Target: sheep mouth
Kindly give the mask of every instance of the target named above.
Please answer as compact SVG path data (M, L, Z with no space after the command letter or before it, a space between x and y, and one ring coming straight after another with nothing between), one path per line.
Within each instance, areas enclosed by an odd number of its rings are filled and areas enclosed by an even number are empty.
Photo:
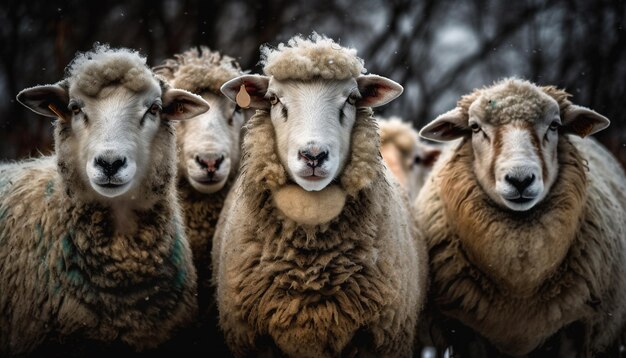
M108 183L104 183L106 184L97 184L98 186L109 189L113 189L122 187L126 185L126 183L122 184Z
M220 183L224 180L224 177L220 175L220 176L213 175L213 176L194 177L190 177L190 179L199 184L208 185L210 185Z
M319 176L315 175L311 175L309 176L301 176L301 178L310 181L320 181L326 179L326 177Z
M534 198L527 198L520 196L520 197L512 199L505 199L508 201L518 204L525 204L530 202L534 200Z

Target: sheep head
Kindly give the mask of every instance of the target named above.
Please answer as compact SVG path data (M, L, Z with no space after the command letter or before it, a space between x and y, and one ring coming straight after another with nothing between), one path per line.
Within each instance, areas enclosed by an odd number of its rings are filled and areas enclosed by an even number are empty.
M96 46L94 50L77 56L67 68L67 78L55 84L32 87L21 91L17 97L18 101L35 112L44 116L57 118L55 125L55 143L60 173L75 185L86 190L75 190L83 195L90 195L104 200L121 197L138 197L146 185L144 177L153 182L154 169L173 162L165 160L173 150L173 132L168 121L190 118L208 110L208 104L201 98L183 90L171 89L156 78L145 64L145 59L133 51L122 49L110 49L106 46Z
M187 90L200 96L209 103L211 110L185 121L178 122L177 127L178 171L180 175L185 178L194 189L202 193L209 194L217 192L223 188L229 177L238 170L240 155L240 131L245 119L245 111L227 98L220 92L220 88L225 82L242 74L239 64L232 58L210 50L205 47L191 49L168 60L153 69L156 73L165 77L173 87Z
M403 121L397 117L393 117L388 119L379 119L378 121L381 138L381 144L380 151L386 164L400 184L403 187L409 192L410 198L415 198L423 185L434 164L441 152L440 146L420 141L418 134L409 123Z
M456 108L440 116L420 130L421 137L438 141L446 141L462 138L471 141L473 156L473 168L479 185L495 203L503 207L516 211L528 211L545 198L556 179L559 171L557 153L559 135L573 134L583 137L597 132L607 127L610 123L607 118L589 109L569 103L567 92L551 87L539 87L529 82L516 79L507 79L485 88L479 89L461 99Z
M350 152L350 139L358 108L379 106L387 103L401 94L403 89L399 84L380 76L362 74L363 66L354 49L347 49L322 36L314 35L310 40L297 37L289 41L288 45L281 44L277 50L262 48L265 76L255 75L245 75L226 82L221 91L234 102L243 85L250 98L250 107L269 112L276 138L278 155L283 166L292 180L306 191L318 191L324 189L341 174Z

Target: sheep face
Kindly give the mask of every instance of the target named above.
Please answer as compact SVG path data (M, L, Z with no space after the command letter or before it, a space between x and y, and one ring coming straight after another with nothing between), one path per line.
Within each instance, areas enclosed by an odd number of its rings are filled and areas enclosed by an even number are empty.
M350 144L350 135L356 115L355 101L360 97L355 79L326 81L319 80L307 82L285 81L276 81L272 79L269 83L268 94L271 105L271 117L276 136L278 154L290 177L299 185L307 191L317 191L326 187L341 171L348 155Z
M545 197L556 178L558 171L558 163L556 154L558 139L558 129L561 124L558 102L544 94L540 100L541 106L535 111L523 111L534 106L532 100L523 100L507 108L516 111L524 112L523 117L502 121L500 117L494 118L486 113L483 109L496 101L506 101L511 98L503 97L494 100L489 96L482 96L470 106L468 125L472 131L471 140L474 156L474 168L478 181L490 198L500 205L516 211L524 211L530 209Z
M268 110L275 130L278 156L291 179L307 191L320 191L340 175L350 152L350 138L356 115L356 109L362 107L375 107L389 102L401 94L403 87L388 79L373 75L362 76L340 80L328 80L319 78L311 80L277 80L273 77L246 75L234 79L222 85L222 92L233 101L243 84L251 98L251 104L253 108Z
M545 197L556 180L559 173L557 151L559 135L571 133L583 136L596 132L608 126L608 119L588 109L556 100L567 101L565 97L553 97L547 88L541 88L527 82L518 80L508 80L495 85L490 88L480 90L460 101L457 108L439 117L421 130L420 135L433 140L448 140L463 137L470 141L473 149L473 168L479 185L495 203L505 208L516 211L526 211L531 209Z
M144 178L150 179L148 173L153 173L152 167L163 166L156 158L168 158L167 151L173 151L173 131L169 129L168 120L183 119L208 111L208 104L199 97L182 90L165 88L150 74L139 92L118 83L104 86L95 94L88 95L71 78L54 85L38 86L24 90L18 95L17 100L37 113L51 117L57 117L55 136L55 143L61 174L73 176L67 180L78 179L82 187L93 189L82 194L104 199L123 197L135 198L145 184ZM163 132L169 132L172 144L154 139L160 134L163 138Z
M179 171L197 191L208 194L216 192L222 189L232 171L236 170L239 164L240 150L240 130L244 120L244 115L241 108L221 95L217 95L207 91L202 93L202 97L210 104L211 110L192 119L178 123L177 140L179 161Z

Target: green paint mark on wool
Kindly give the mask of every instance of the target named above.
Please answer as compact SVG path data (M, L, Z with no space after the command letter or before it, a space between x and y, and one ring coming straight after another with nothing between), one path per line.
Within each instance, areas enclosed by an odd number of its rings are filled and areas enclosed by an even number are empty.
M54 192L54 182L53 180L49 180L46 185L45 192L45 196L48 197L52 196L52 195Z
M81 286L84 282L83 275L78 270L74 269L67 272L67 275L69 282L72 286Z
M40 223L37 223L35 226L35 230L37 241L40 242L44 239L44 234L43 229Z
M180 288L184 285L186 278L187 274L187 270L184 266L183 253L183 248L181 230L179 225L176 225L175 235L170 258L177 270L176 275L174 279L174 284L176 288Z
M63 253L63 255L67 258L69 258L73 253L73 244L71 243L71 239L70 234L66 234L63 238L61 242Z

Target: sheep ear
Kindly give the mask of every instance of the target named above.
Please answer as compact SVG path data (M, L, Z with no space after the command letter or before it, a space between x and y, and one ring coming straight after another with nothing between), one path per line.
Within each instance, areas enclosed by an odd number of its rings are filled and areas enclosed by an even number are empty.
M363 75L356 79L361 97L356 103L356 108L369 107L376 107L381 106L390 102L402 94L403 88L401 85L387 78L375 75Z
M163 106L163 116L169 120L182 120L195 117L209 110L209 104L201 97L185 90L179 89L168 89L162 94Z
M48 117L56 117L62 120L69 118L70 112L68 109L69 97L67 88L65 82L62 81L55 84L36 86L22 90L17 96L17 101L36 113Z
M609 119L590 109L576 105L570 105L565 110L563 116L563 127L566 133L572 133L584 138L589 135L596 133L608 127L610 123Z
M265 98L269 83L269 77L260 75L244 75L233 79L225 83L221 87L221 92L231 100L243 108L268 109L271 107L269 99ZM241 85L245 86L243 89Z
M468 120L463 114L460 108L458 107L439 116L434 120L422 128L419 133L420 136L427 139L440 142L450 141L467 135L471 133L468 126Z

